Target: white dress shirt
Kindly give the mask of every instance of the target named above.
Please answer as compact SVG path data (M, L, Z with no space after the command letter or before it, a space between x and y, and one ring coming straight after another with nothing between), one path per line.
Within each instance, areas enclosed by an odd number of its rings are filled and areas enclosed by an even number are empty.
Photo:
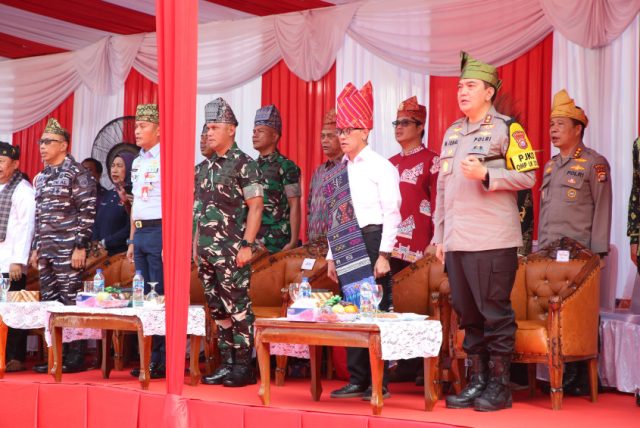
M131 216L132 220L153 220L162 218L161 191L161 173L160 150L160 142L147 151L141 150L138 157L133 160L131 178L132 184L133 202Z
M399 188L399 173L390 161L372 150L368 145L351 161L346 154L341 162L347 162L347 169L351 196L358 225L362 228L369 225L382 225L382 236L379 251L384 252L391 252L394 246L401 218L400 210L401 202L401 196ZM330 248L327 255L328 261L333 259Z
M25 180L21 180L15 189L11 199L12 205L9 213L6 236L4 241L0 243L0 270L3 274L9 272L10 265L15 263L23 265L23 272L26 272L34 232L35 214L35 192L31 185ZM4 189L7 184L0 184L0 192Z

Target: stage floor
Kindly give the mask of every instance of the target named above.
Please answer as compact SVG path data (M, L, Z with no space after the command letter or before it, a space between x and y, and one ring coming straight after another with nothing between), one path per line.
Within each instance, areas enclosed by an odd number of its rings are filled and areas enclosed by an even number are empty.
M635 404L634 395L608 391L600 395L597 403L592 403L585 397L565 397L562 410L555 412L551 410L549 397L540 393L531 399L526 391L515 392L513 409L490 413L482 413L471 410L452 410L444 408L444 403L441 399L431 413L423 411L423 389L410 383L394 383L390 385L391 399L386 399L381 418L371 416L369 404L357 399L329 399L329 391L343 385L342 381L323 381L323 395L319 403L311 400L308 379L288 379L283 387L272 387L271 415L277 414L276 410L301 411L300 421L305 422L304 414L325 414L318 421L324 421L334 428L420 426L454 426L498 428L505 427L529 428L578 426L582 428L595 427L637 427L640 410ZM84 404L89 409L94 397L114 397L114 403L107 404L108 408L123 409L122 403L140 395L140 402L161 404L166 384L161 380L152 380L148 392L140 394L139 382L125 372L112 371L110 380L102 380L100 371L92 370L83 373L63 375L63 383L56 385L51 376L31 372L7 373L0 383L0 427L62 426L44 421L43 401L52 405L58 400L78 409ZM230 404L225 410L251 407L255 410L265 410L258 397L258 385L240 388L200 385L196 387L185 385L183 395L189 399L190 426L212 426L196 420L196 417L211 415L209 405ZM2 417L14 413L21 419L25 412L16 410L34 408L32 403L25 403L31 397L37 397L38 422L20 424L16 418ZM146 426L139 415L137 424L118 424L119 428L130 426ZM246 415L254 414L259 423L260 413L244 412L244 426L249 426ZM299 424L304 428L323 425L309 422ZM146 406L146 412L161 412L161 408L154 411L151 406ZM93 417L87 409L84 420L88 421ZM77 426L96 426L88 422ZM21 403L11 404L15 400ZM261 424L256 426L272 426Z

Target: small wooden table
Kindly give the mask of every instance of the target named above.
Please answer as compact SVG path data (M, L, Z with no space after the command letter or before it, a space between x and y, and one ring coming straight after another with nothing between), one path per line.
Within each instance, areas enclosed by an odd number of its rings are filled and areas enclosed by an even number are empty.
M102 353L103 357L101 369L104 380L108 378L113 367L113 360L110 353L113 331L117 330L132 331L137 333L140 359L140 372L139 379L143 390L148 390L150 378L149 364L150 366L152 336L145 336L141 320L136 315L129 315L102 313L96 314L77 312L63 312L59 311L50 313L49 327L53 352L53 365L50 372L54 377L56 382L61 382L62 374L62 328L86 328L102 330ZM198 360L201 336L191 335L190 376L191 385L194 386L198 384L200 377Z
M376 324L348 323L314 323L298 322L274 319L256 319L255 324L255 340L259 365L261 380L259 395L264 405L270 405L270 343L280 343L303 344L309 345L311 372L311 394L314 401L319 401L322 391L320 380L320 373L322 346L339 346L369 348L372 382L371 408L374 415L380 415L383 407L382 388L383 373L384 369L382 355L380 336L380 330ZM434 382L429 381L437 371L438 357L424 358L425 391L424 389L425 410L431 411L437 400L437 394Z

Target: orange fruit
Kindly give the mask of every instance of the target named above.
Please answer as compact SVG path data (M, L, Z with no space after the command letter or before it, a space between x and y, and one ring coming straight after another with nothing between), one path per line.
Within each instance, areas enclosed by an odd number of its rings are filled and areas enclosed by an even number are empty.
M349 305L344 308L344 312L347 313L358 313L358 308L354 305Z

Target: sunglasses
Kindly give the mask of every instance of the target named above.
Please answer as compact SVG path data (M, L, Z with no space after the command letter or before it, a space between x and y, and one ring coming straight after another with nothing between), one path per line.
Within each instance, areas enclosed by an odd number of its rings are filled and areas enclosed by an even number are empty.
M41 145L48 145L53 142L58 142L60 143L64 141L62 140L52 139L48 139L46 138L38 141L38 144Z
M402 120L397 120L392 122L392 125L397 128L398 127L406 127L413 123L417 126L421 125L421 122L413 120L410 120L404 119Z

